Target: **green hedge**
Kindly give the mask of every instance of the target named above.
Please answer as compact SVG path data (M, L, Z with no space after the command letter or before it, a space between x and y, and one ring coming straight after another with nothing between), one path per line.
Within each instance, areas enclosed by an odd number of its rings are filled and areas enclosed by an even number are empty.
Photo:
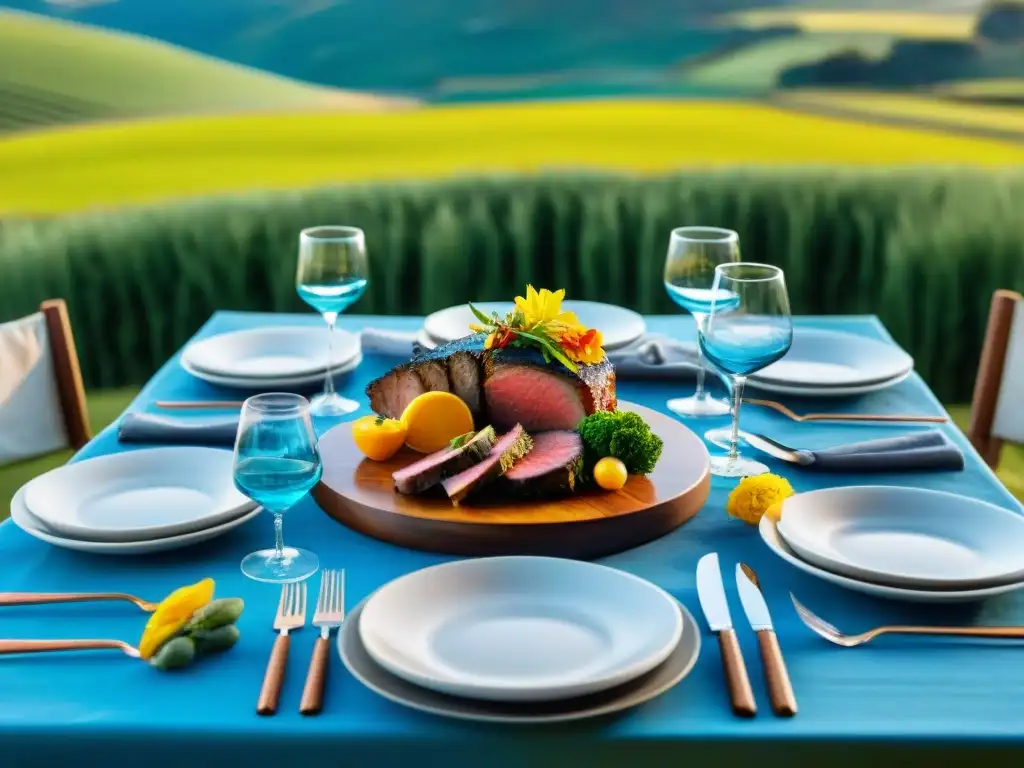
M372 269L369 293L356 307L358 312L418 314L463 301L507 298L526 283L566 288L571 297L615 302L647 312L675 312L661 285L662 264L670 228L685 224L715 224L740 231L744 259L778 264L786 270L795 313L876 313L916 358L919 370L945 400L969 398L990 295L996 287L1024 287L1024 173L954 170L869 171L822 169L801 171L686 172L660 177L589 175L470 179L398 185L344 187L232 197L7 225L0 236L0 320L29 312L46 296L67 297L88 385L109 387L142 382L217 309L300 311L293 283L298 230L318 223L350 223L366 229Z

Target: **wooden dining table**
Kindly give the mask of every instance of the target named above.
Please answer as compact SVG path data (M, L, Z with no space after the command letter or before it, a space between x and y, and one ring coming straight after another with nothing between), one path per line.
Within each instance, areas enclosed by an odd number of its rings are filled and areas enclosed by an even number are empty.
M0 656L0 766L308 766L446 766L622 766L903 765L1016 764L1024 753L1024 649L1018 644L920 638L883 638L865 647L844 649L829 644L799 623L789 593L843 631L858 632L881 624L1024 624L1024 591L965 606L926 606L883 600L845 590L790 567L765 546L755 528L728 516L724 506L736 480L714 478L709 500L695 518L662 538L600 561L661 585L697 617L705 643L695 667L681 683L652 701L619 715L564 725L515 727L448 720L404 708L365 688L347 672L336 655L330 662L323 713L312 718L298 714L299 700L316 633L309 625L295 634L277 716L257 716L256 700L275 634L270 629L280 589L245 578L238 566L243 556L274 541L271 517L263 514L217 539L190 548L138 557L105 557L59 549L34 539L9 521L0 525L0 591L125 591L155 602L183 584L213 577L217 596L244 598L240 642L228 652L177 672L163 672L114 652ZM743 427L800 448L815 449L926 428L941 428L967 455L964 471L864 475L811 472L768 458L772 471L785 475L798 492L835 485L896 484L960 493L1024 513L952 423L934 425L799 423L765 407L747 406L742 413ZM455 556L403 549L345 528L307 499L285 515L285 542L316 551L324 568L344 568L350 606L395 578ZM147 615L129 603L83 603L0 608L0 638L140 638ZM694 569L702 554L719 553L729 604L759 709L756 718L740 719L730 711L719 654L698 607ZM755 634L746 623L731 576L740 560L757 570L800 707L792 719L771 715ZM798 413L836 409L852 412L942 414L946 411L917 374L893 387L862 397L832 401L779 398ZM176 354L157 371L128 409L157 413L156 400L237 400L238 392L209 385L185 373ZM196 333L197 338L252 327L322 323L316 315L218 312ZM666 400L692 391L693 381L619 380L618 397L667 413ZM363 389L400 359L368 354L354 372L337 381L341 393L364 404L352 418L368 413ZM877 317L796 317L796 328L829 328L892 342ZM416 331L422 318L346 315L338 325L354 333L365 327ZM73 460L147 447L118 443L117 422L95 437ZM695 328L687 316L647 317L648 329L692 340ZM697 434L727 423L726 419L684 421Z

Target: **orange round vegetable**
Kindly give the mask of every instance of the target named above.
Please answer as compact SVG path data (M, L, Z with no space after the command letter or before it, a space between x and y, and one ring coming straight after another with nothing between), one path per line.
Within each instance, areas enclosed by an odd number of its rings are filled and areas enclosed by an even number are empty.
M406 437L406 428L400 421L371 415L363 417L353 422L352 431L354 441L361 452L369 458L376 461L384 461L393 456L404 444Z
M474 430L472 414L464 401L452 393L440 391L431 391L418 396L409 403L402 414L401 421L405 429L405 442L408 447L422 453L431 453L446 447L451 440Z
M594 468L593 475L598 486L606 490L620 490L627 481L628 475L625 465L620 459L612 457L604 457L597 462Z

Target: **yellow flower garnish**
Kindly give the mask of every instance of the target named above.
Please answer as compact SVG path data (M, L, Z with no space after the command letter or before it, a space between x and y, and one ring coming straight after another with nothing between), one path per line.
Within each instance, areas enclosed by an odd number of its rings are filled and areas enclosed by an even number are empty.
M771 508L777 505L781 506L783 500L794 494L794 490L785 478L771 473L743 478L730 494L727 501L726 510L729 515L752 525L758 524L762 516Z
M567 356L575 362L591 364L599 363L604 358L603 341L601 333L595 329L581 331L573 329L562 334L559 339L560 345Z
M216 583L211 579L207 578L195 584L179 588L166 597L159 605L148 621L139 644L140 655L142 659L150 659L161 646L185 625L194 613L212 600Z
M547 289L542 289L538 293L532 285L527 285L526 298L519 296L515 297L516 310L522 314L524 318L523 330L529 331L539 326L555 325L569 327L582 327L574 312L561 312L561 303L565 295L565 289L560 289L553 292Z

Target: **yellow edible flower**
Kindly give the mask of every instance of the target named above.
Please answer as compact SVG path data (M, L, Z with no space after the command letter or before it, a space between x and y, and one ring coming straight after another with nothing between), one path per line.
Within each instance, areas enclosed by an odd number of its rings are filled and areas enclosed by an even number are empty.
M528 331L539 326L557 325L572 328L582 328L575 314L571 312L562 312L561 303L565 295L565 290L561 289L553 292L547 289L541 289L539 294L532 285L528 285L525 298L521 296L515 297L516 310L523 315L524 321L523 330Z
M142 659L150 659L164 643L178 632L188 621L194 613L212 600L215 584L212 579L207 578L195 584L182 587L174 591L161 602L147 623L139 644L140 655Z
M785 478L771 473L743 478L730 494L727 501L726 510L729 515L752 525L758 524L762 516L771 508L777 505L781 508L781 502L794 494L794 490Z
M602 334L595 329L581 331L573 330L563 333L559 339L559 343L568 358L578 363L595 364L601 362L605 354L602 346L603 342Z

